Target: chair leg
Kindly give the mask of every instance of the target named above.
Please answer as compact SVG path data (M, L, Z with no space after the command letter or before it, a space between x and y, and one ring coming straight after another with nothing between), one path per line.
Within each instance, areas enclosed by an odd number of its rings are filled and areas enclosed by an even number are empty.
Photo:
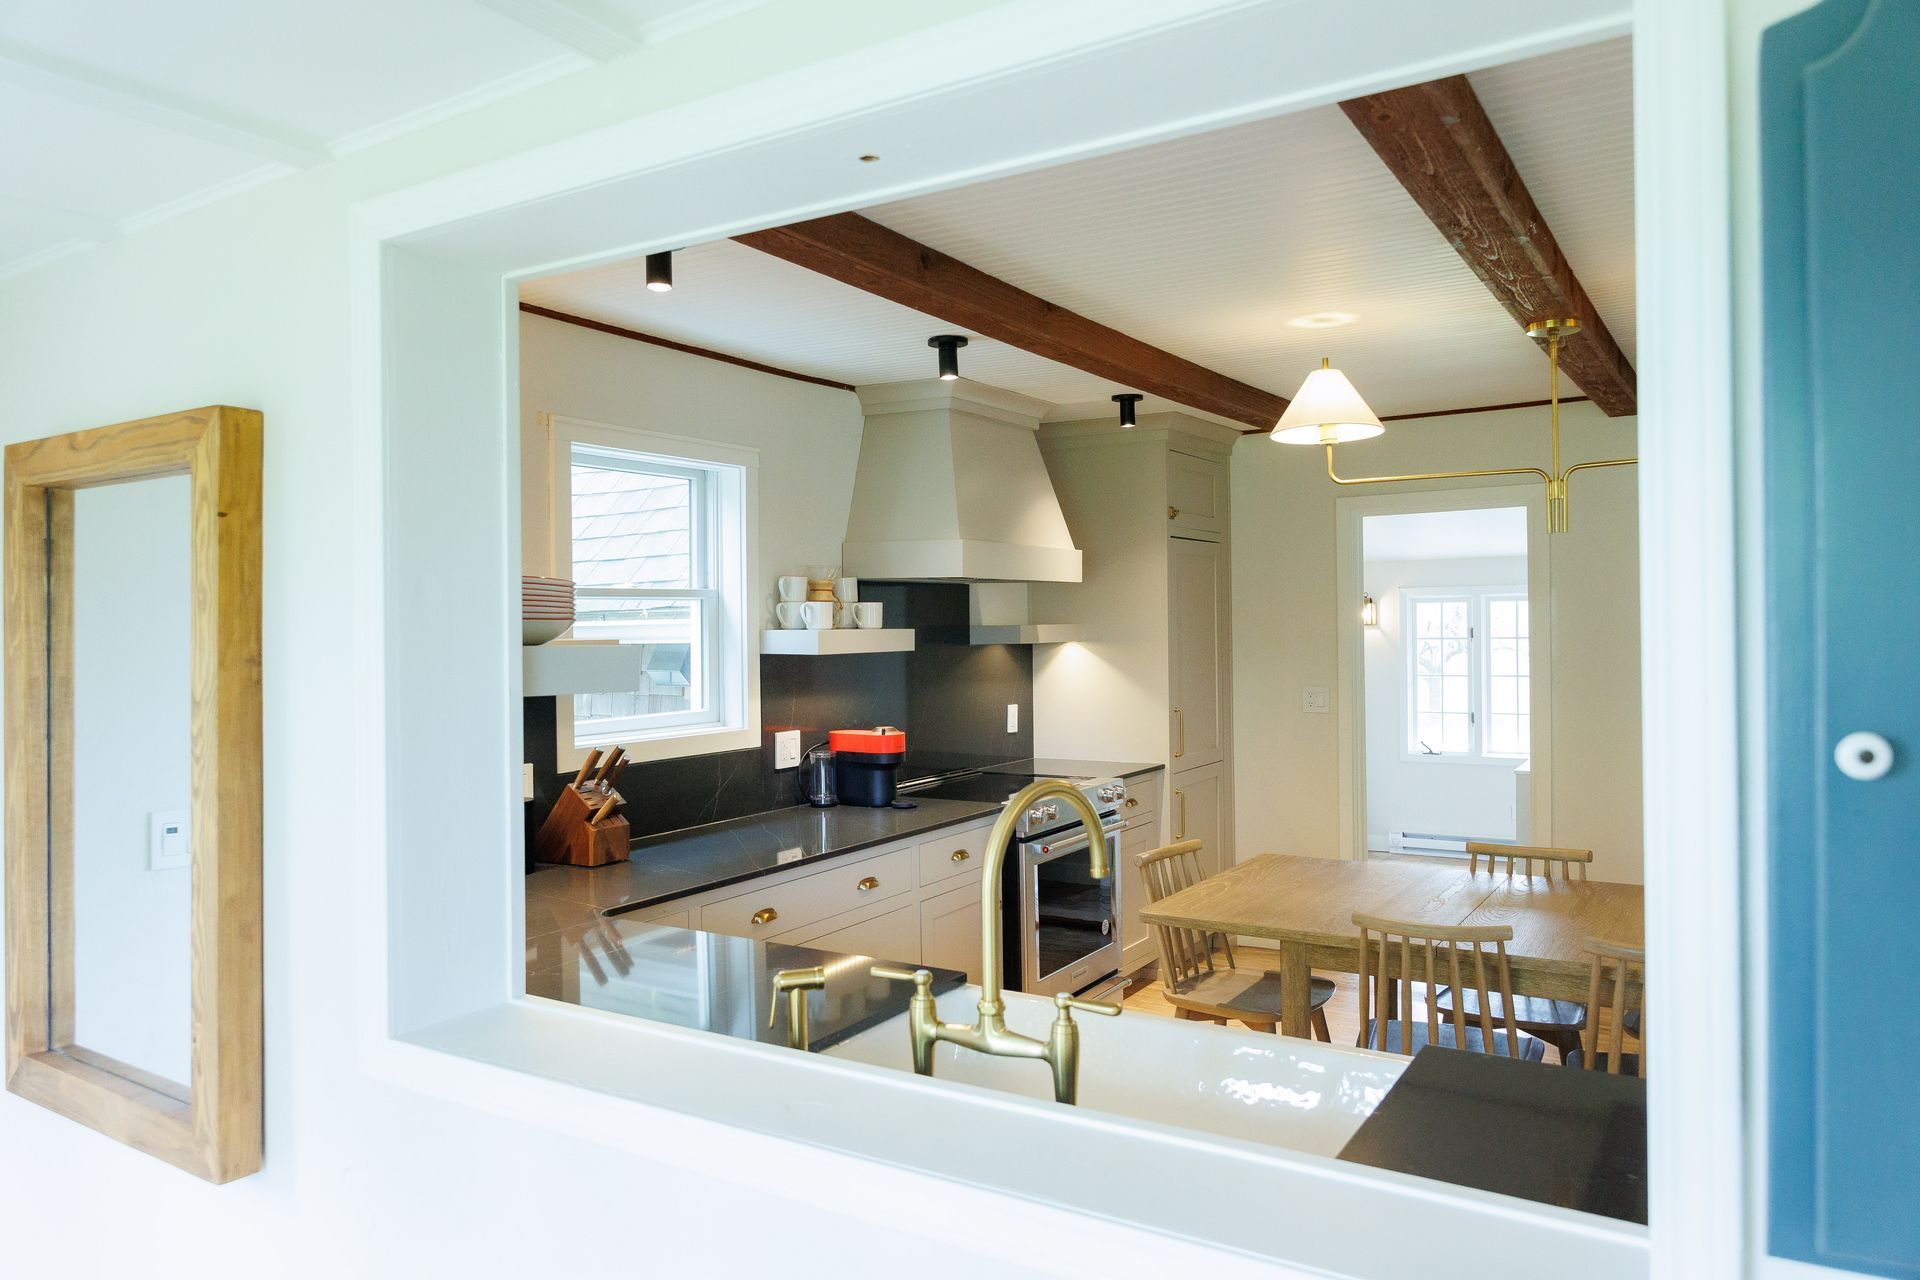
M1311 1023L1317 1039L1326 1043L1331 1043L1330 1029L1327 1023L1323 1008L1317 1008L1312 1011Z
M1253 1031L1271 1034L1277 1034L1278 1022L1269 1022L1247 1019L1242 1019L1243 1024Z
M1176 1007L1175 1012L1175 1018L1182 1020L1203 1020L1199 1014L1192 1010L1185 1007Z

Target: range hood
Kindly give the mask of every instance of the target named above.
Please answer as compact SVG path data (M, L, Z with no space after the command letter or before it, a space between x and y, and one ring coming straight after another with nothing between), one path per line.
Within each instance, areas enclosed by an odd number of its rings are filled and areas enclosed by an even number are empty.
M865 423L842 562L845 574L863 578L938 581L1080 582L1082 553L1074 546L1038 448L1036 433L1047 403L965 379L931 380L858 387Z

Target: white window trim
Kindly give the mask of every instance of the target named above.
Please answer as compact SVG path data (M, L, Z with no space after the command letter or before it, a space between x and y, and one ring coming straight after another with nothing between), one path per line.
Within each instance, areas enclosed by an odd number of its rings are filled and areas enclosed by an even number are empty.
M1529 600L1527 586L1508 584L1493 586L1423 586L1399 588L1399 632L1402 693L1399 749L1402 761L1421 764L1514 767L1530 758L1529 753L1500 753L1484 750L1486 719L1490 713L1490 667L1484 659L1491 601L1502 599ZM1469 751L1429 755L1412 748L1417 701L1417 679L1415 671L1413 604L1438 599L1466 599L1469 604L1471 634L1469 675L1471 724ZM1529 690L1536 656L1532 651L1534 634L1529 626ZM1533 721L1530 698L1528 711L1530 734Z
M701 533L710 542L713 583L695 590L636 590L620 594L703 597L717 614L706 659L714 678L714 710L654 722L658 727L642 734L618 729L583 740L576 739L572 696L555 698L555 743L558 768L564 773L578 768L593 748L625 747L628 761L661 760L759 747L761 741L758 678L759 639L748 585L758 580L758 449L553 414L544 414L548 442L550 562L559 574L572 563L571 516L571 458L576 444L652 456L670 466L677 462L698 463L711 488L707 527ZM737 522L727 513L738 510Z
M681 1105L680 1080L733 1054L705 1038L574 1015L554 1022L587 1049L618 1055L617 1039L644 1036L647 1068L625 1081L651 1103L610 1118L605 1094L540 1079L571 1080L564 1054L529 1067L495 1048L532 1042L512 1025L537 1004L511 994L519 959L484 927L517 925L518 705L461 710L453 743L473 805L410 804L418 752L445 740L445 710L481 687L521 688L514 592L520 547L510 519L514 445L495 418L517 423L513 279L539 261L575 266L1010 171L1037 154L1064 159L1624 33L1627 11L1502 10L1496 34L1447 18L1353 37L1364 56L1335 59L1273 91L1229 56L1283 38L1292 5L1222 3L1110 10L1097 44L1079 11L999 13L985 35L962 20L825 64L831 73L779 76L359 204L352 213L355 640L356 1059L360 1070L401 1088L465 1100L478 1112L620 1145L658 1163L739 1171L742 1135L715 1147L720 1124L751 1124L746 1104L708 1086L685 1124L657 1109ZM1740 950L1743 913L1735 631L1697 621L1734 618L1734 543L1729 252L1728 21L1725 6L1633 1L1636 114L1671 125L1635 136L1643 336L1641 486L1649 940L1664 961L1648 978L1678 1008L1687 989L1728 990L1711 1017L1675 1022L1650 1076L1652 1185L1659 1189L1653 1230L1600 1229L1589 1219L1327 1161L1301 1173L1299 1212L1319 1222L1378 1221L1414 1192L1447 1211L1405 1233L1481 1231L1499 1257L1549 1250L1592 1274L1644 1275L1650 1253L1660 1279L1742 1271L1763 1250L1750 1239L1742 1103L1748 1028ZM894 168L886 186L795 195L784 171L757 175L765 206L746 207L737 191L677 190L670 214L640 199L619 218L574 217L565 242L526 238L524 219L643 173L646 188L706 175L683 162L750 147L779 118L786 152L820 170L807 147L887 136L935 135L967 92L1019 96L1037 82L1058 110L1020 116L1017 141L991 118ZM834 1164L833 1208L879 1203L878 1224L967 1192L869 1163L947 1170L924 1140L879 1154L870 1135L891 1120L924 1134L928 1116L891 1106L892 1088L861 1097L862 1126L799 1132L790 1109L770 1132L866 1155ZM463 627L454 646L432 628L447 595L415 608L402 591L408 557L444 544L445 527L423 527L412 487L424 478L461 483L467 509L439 500L425 523L478 508L454 577ZM1117 1229L1107 1222L995 1200L1092 1258ZM1263 1233L1238 1247L1315 1267L1318 1237ZM1117 1212L1103 1182L1096 1201L1065 1178L1048 1182L1042 1198L1106 1217ZM1019 1145L1044 1152L1067 1119L1058 1107L1023 1122ZM1167 74L1152 102L1116 97L1104 88L1154 66ZM826 1063L783 1060L778 1093L834 1075ZM956 1120L992 1122L999 1101L948 1090L940 1106L970 1100ZM1183 1134L1161 1136L1153 1155L1232 1149ZM1358 516L1343 536L1343 585L1358 587ZM437 1017L449 1043L424 1051L406 1038ZM1326 1269L1353 1270L1353 1233L1341 1232ZM806 1195L786 1162L758 1185ZM1193 1239L1214 1237L1213 1221L1167 1226ZM1140 1206L1142 1224L1166 1220L1165 1196ZM633 244L613 246L604 228L616 220ZM1004 1162L980 1181L1010 1189Z

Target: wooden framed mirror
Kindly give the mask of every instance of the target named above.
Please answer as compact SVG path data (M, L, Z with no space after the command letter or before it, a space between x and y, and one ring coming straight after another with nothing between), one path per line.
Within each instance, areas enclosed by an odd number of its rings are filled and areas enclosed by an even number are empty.
M261 832L261 414L221 405L11 445L6 449L4 534L6 1071L7 1089L217 1184L258 1171L262 1157Z

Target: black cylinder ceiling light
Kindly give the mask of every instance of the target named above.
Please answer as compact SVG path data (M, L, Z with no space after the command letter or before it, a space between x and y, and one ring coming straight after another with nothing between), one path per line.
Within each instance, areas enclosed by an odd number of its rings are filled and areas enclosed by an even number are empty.
M655 292L664 292L671 291L673 287L672 251L661 251L646 255L645 268L645 280L646 288Z
M942 380L955 380L959 378L957 351L968 344L968 338L960 335L940 335L928 339L928 346L938 349L938 377Z
M1113 401L1120 405L1120 426L1124 429L1137 426L1136 406L1145 397L1138 393L1123 393L1112 396Z

